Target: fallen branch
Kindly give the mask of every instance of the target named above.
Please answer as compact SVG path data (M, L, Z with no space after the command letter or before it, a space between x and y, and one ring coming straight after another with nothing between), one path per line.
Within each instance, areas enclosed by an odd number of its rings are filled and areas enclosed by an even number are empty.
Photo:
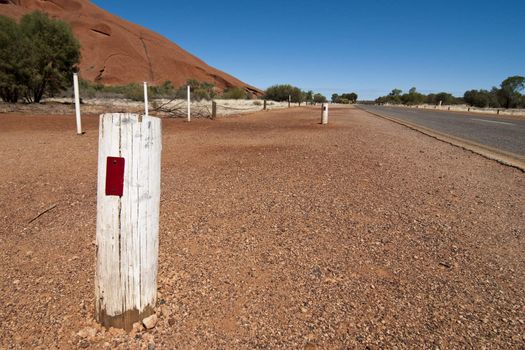
M54 204L54 205L45 210L41 212L36 216L27 223L30 224L46 213L52 210L57 207L57 204Z

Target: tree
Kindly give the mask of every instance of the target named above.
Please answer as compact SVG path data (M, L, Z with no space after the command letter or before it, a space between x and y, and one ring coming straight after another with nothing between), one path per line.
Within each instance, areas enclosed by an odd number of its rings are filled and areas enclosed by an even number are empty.
M403 104L410 105L414 105L421 104L425 101L426 97L426 96L420 93L418 93L415 87L412 87L409 91L409 93L401 96L401 100Z
M434 104L439 104L440 100L443 105L451 105L456 103L456 99L452 94L444 92L441 92L435 95Z
M3 100L14 102L23 97L28 102L40 102L44 94L51 95L65 88L71 82L71 74L75 71L80 59L80 45L67 23L59 20L51 19L44 13L36 11L22 17L19 25L14 22L1 16L0 23L0 56L2 63L0 63L0 94Z
M313 99L314 97L314 102L317 103L323 103L327 102L327 101L326 97L319 93L315 93L317 94L314 94Z
M344 93L340 95L336 94L332 94L331 101L334 103L345 104L356 103L357 99L357 94L352 92L353 93Z
M390 93L389 96L401 96L402 92L402 90L395 88L397 89L393 89Z
M282 85L274 85L268 88L265 93L265 98L269 100L280 101L288 101L289 98L291 98L291 102L299 102L299 103L303 101L303 93L300 89L289 84L284 84Z
M525 87L525 77L521 76L513 76L509 77L502 82L500 86L501 88L498 92L498 97L502 106L506 108L515 108L519 106L522 98L521 92Z
M27 56L22 53L28 47L18 28L16 22L4 16L0 16L0 95L4 101L13 103L18 101L19 97L24 93L24 87L21 83L20 73L22 69L20 65Z
M305 100L308 102L312 103L313 101L313 96L314 94L312 90L309 90L309 91L305 93Z
M348 101L348 103L356 103L358 96L356 93L352 92L353 93L346 93L341 95L340 97L343 99Z

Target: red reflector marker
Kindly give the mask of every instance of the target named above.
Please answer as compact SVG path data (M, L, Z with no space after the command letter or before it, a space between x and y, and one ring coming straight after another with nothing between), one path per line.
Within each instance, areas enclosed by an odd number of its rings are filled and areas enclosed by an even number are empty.
M106 183L105 194L108 196L122 196L123 194L124 175L125 159L120 157L107 157L106 178Z

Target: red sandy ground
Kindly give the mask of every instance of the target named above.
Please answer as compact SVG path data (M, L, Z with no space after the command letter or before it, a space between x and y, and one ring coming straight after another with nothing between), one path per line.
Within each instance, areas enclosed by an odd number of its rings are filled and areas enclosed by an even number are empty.
M76 136L73 116L0 115L0 303L0 348L241 349L449 349L453 348L524 349L525 295L525 174L355 109L333 109L329 126L319 125L319 110L301 108L215 120L164 120L159 282L159 321L155 329L125 334L116 330L107 331L93 323L98 117L84 117L85 136ZM39 213L56 204L55 208L31 222Z

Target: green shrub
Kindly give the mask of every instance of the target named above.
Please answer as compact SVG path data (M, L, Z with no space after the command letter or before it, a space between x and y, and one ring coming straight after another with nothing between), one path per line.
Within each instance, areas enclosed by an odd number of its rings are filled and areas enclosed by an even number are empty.
M289 84L285 84L281 85L274 85L268 88L265 93L265 98L269 100L280 101L288 101L289 98L291 98L291 102L298 103L304 101L305 94L300 89Z
M224 91L221 97L224 99L234 99L236 100L245 99L249 98L247 93L244 89L236 87L233 88L229 88Z
M40 102L44 95L52 95L64 89L71 84L71 77L80 60L80 44L73 34L68 24L62 21L50 18L42 12L36 11L22 17L19 24L0 15L0 98L10 102L16 102L19 98L23 98L28 102Z

